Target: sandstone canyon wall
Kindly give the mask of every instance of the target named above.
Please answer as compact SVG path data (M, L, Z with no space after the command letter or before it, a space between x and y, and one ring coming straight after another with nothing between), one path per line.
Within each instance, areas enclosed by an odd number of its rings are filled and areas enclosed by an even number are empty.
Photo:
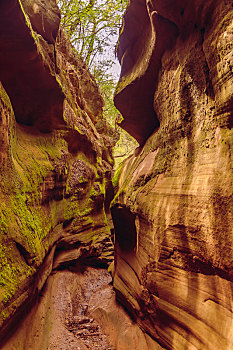
M121 172L117 172L114 182L118 181L117 193L112 204L112 212L115 229L115 258L114 285L119 299L128 309L142 329L154 339L151 349L163 348L172 350L191 349L228 350L233 349L233 207L233 65L233 6L230 0L131 0L126 11L118 47L118 56L122 66L122 71L115 97L115 104L125 118L121 126L139 141L141 146L123 165Z
M59 26L60 20L60 13L55 1L8 0L0 2L0 133L1 137L0 150L0 291L0 317L1 341L17 315L25 307L29 308L30 303L42 289L49 274L68 262L86 259L107 266L112 259L112 246L105 208L109 206L109 200L105 194L111 177L113 161L111 152L112 142L112 132L103 119L102 113L103 101L97 86L81 59L75 56Z
M112 132L102 117L103 102L96 84L81 59L76 57L59 27L60 14L55 0L0 0L0 132L1 136L0 151L0 331L0 348L4 350L69 350L84 349L151 350L166 349L231 350L233 346L232 300L233 274L232 174L233 78L233 13L232 0L131 0L126 11L118 47L118 56L122 66L122 71L115 97L115 104L124 116L122 127L138 140L140 146L115 174L114 183L118 183L111 210L115 228L115 254L113 282L119 301L124 305L135 322L131 321L115 301L113 288L109 286L110 278L106 271L82 267L88 265L107 266L112 260L112 246L107 216L111 197L112 153ZM82 330L85 323L96 333L96 344L86 340L92 338ZM109 341L101 340L97 320L109 336ZM21 315L31 309L23 321Z

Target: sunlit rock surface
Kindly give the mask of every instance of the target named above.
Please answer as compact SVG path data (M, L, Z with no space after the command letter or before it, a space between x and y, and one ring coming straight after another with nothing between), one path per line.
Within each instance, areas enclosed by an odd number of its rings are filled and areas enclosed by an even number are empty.
M11 327L11 322L15 322L17 314L30 307L32 300L41 290L47 278L51 272L70 262L87 259L93 264L97 263L107 266L112 259L112 246L105 208L105 203L110 200L105 194L109 186L113 162L111 151L112 143L111 130L103 120L103 135L99 134L95 127L96 122L102 119L103 100L95 82L80 58L76 57L59 27L60 14L55 1L43 1L10 0L0 2L0 132L1 138L0 149L0 314L1 342Z
M125 162L120 173L118 191L112 205L112 211L115 227L115 263L114 284L119 298L143 329L154 338L153 350L158 344L167 349L214 349L229 350L233 348L232 296L233 288L233 155L233 12L232 1L210 1L132 0L127 9L118 47L118 55L122 65L122 75L116 92L115 103L124 116L122 126L143 145L136 153Z

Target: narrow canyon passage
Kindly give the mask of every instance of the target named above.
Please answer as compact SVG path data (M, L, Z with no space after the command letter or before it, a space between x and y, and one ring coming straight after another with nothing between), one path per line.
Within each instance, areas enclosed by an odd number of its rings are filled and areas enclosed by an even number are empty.
M74 51L60 23L61 14L55 0L0 0L0 279L0 350L233 350L233 67L233 0L130 0L124 15L116 51L121 67L121 74L114 96L114 103L120 113L117 118L122 128L138 141L139 147L114 170L114 150L117 132L110 125L104 112L104 100L97 83L83 59Z
M106 269L93 267L77 264L52 273L34 304L25 308L27 315L20 319L17 325L11 328L11 332L4 343L0 348L4 350L28 349L33 350L85 350L89 349L98 350L128 350L132 349L139 350L145 350L150 349L149 344L154 342L149 337L145 336L140 329L116 300L116 296L111 283L112 279L110 275ZM155 349L162 349L159 346Z

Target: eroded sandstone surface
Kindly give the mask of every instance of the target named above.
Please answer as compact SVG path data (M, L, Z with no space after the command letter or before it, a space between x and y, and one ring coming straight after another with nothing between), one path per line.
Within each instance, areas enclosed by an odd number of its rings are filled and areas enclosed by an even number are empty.
M0 133L1 137L0 150L0 314L1 342L19 320L18 316L25 310L29 311L33 301L42 289L50 273L71 262L88 260L92 264L97 263L106 267L112 260L113 250L105 207L110 200L106 194L110 182L113 161L111 148L113 144L112 130L103 119L102 114L103 101L96 83L81 59L76 56L59 27L60 13L55 1L44 1L11 0L0 2ZM101 121L102 128L100 133L95 125L97 121Z
M111 210L115 228L115 256L112 288L110 276L106 270L93 268L89 265L107 267L114 257L107 216L111 198L112 152L112 132L102 117L103 102L96 84L81 59L76 57L59 27L60 14L55 0L0 0L0 136L0 197L0 349L62 350L75 349L159 350L163 349L178 350L231 350L233 346L232 300L233 284L232 223L233 195L232 153L233 99L233 12L232 1L226 0L131 0L126 11L117 52L123 69L114 102L124 116L123 126L141 145L115 174L114 183L118 183ZM114 288L118 298L129 314L116 302Z
M115 230L115 261L114 284L118 297L144 331L153 337L154 341L151 350L161 346L167 349L214 349L229 350L233 348L233 324L232 320L233 284L233 160L232 156L233 142L233 14L232 1L226 0L176 0L131 0L126 11L117 53L123 67L115 98L115 104L124 116L123 127L140 142L141 148L123 164L121 172L116 174L119 178L118 188L112 207Z

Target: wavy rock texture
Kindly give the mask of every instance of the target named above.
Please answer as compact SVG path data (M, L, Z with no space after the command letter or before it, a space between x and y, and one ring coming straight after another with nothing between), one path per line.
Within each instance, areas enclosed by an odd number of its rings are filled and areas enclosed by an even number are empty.
M1 173L0 178L0 312L1 341L20 310L30 307L30 302L41 290L47 278L51 272L68 263L86 259L91 262L106 265L112 260L112 245L104 204L110 201L105 194L110 182L113 162L111 153L112 141L112 132L102 117L103 101L96 84L81 59L75 56L64 35L59 29L60 13L55 1L45 1L10 0L0 2L0 131L1 135L0 152ZM95 126L97 120L101 121L103 135L99 133Z
M233 286L233 195L232 151L233 143L233 12L232 1L224 0L207 1L131 0L124 17L124 26L119 40L118 55L122 65L122 75L116 92L115 103L124 116L122 127L132 134L143 146L125 162L119 176L119 186L112 208L115 230L115 262L114 283L118 296L144 330L154 338L153 350L160 345L167 349L214 349L229 350L233 348L232 298Z

